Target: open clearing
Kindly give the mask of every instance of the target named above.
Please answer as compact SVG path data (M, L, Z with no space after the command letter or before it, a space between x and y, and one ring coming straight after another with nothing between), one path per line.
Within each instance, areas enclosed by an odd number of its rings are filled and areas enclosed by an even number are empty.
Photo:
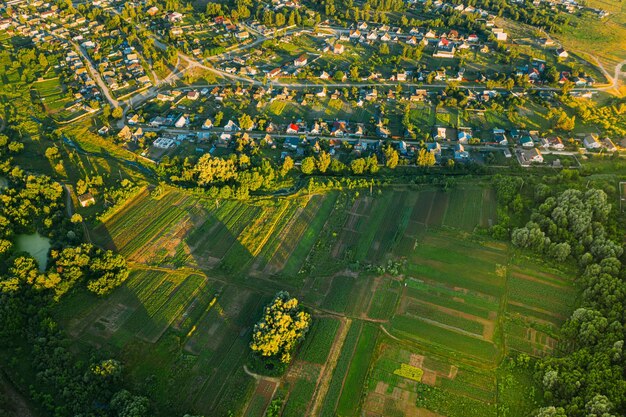
M507 357L525 353L536 358L553 351L558 339L557 329L571 310L577 293L566 272L537 264L507 244L490 240L480 232L496 222L495 197L491 188L472 183L446 192L434 188L416 189L397 188L371 193L340 192L246 202L209 200L170 189L158 192L145 190L94 229L91 235L102 245L127 255L133 269L129 281L105 300L81 292L66 298L55 314L80 348L110 352L123 359L133 384L144 388L148 380L156 398L177 398L157 404L163 415L202 414L214 416L262 416L272 398L283 398L282 416L395 416L448 417L496 416L498 407L508 407L511 416L525 416L533 398L496 395L501 384L517 384L522 392L532 392L530 371L513 372L503 367ZM250 331L266 302L281 288L298 297L313 314L313 324L287 372L279 379L254 377L243 369L249 358Z

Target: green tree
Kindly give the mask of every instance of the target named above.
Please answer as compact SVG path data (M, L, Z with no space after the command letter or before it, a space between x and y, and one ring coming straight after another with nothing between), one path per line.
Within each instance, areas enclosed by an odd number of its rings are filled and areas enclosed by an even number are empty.
M329 153L325 151L321 151L318 156L316 161L317 169L318 169L320 173L325 173L329 167L331 163L331 157Z
M424 148L423 148L418 152L417 161L417 165L420 167L429 167L434 166L436 160L435 159L435 155Z
M293 169L294 163L293 159L289 156L285 156L283 163L281 168L280 175L284 177L288 173Z
M351 161L350 166L352 173L358 175L363 174L366 168L367 163L365 159L363 158L358 158Z
M311 157L308 157L304 158L301 164L301 169L302 173L308 175L312 174L315 170L316 166L316 163L315 158Z
M123 110L122 108L118 106L119 107L114 108L111 114L113 118L117 119L121 119L123 116Z
M270 304L265 307L261 320L254 326L250 348L264 359L276 359L285 365L291 361L291 353L298 342L303 339L311 323L311 316L302 310L296 298L291 298L288 292L278 292Z
M239 126L241 129L245 130L249 130L253 128L254 126L254 122L252 119L249 115L244 113L238 118Z
M394 169L398 164L399 160L399 156L398 151L393 148L389 143L388 145L383 148L383 152L385 157L385 164L387 168Z

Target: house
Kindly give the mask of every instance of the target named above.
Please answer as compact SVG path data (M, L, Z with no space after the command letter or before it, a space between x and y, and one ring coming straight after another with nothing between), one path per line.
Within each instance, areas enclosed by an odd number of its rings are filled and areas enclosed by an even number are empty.
M543 163L544 161L543 157L539 149L535 148L525 150L520 150L518 154L520 162L523 166L527 166L533 163Z
M453 43L444 38L440 40L434 54L433 52L433 57L444 58L454 58L454 53L455 55L456 48Z
M194 90L187 92L186 98L193 101L196 101L200 96L199 92L195 90Z
M401 72L403 73L398 73L394 75L390 78L390 81L394 81L403 82L407 81L407 73L405 72ZM393 92L393 90L390 90L390 92Z
M245 40L249 38L249 32L245 31L240 31L235 34L235 38L241 41L241 40Z
M183 16L181 13L177 12L173 12L166 15L166 19L171 23L174 23L179 22L183 20Z
M188 122L187 118L183 115L181 115L174 124L174 126L178 128L182 128L186 126L188 123Z
M335 121L334 120L332 129L330 135L336 137L344 137L347 132L347 123L344 121Z
M406 42L407 44L412 45L417 45L418 41L416 37L415 36L411 36L413 37L408 38Z
M437 127L435 132L433 134L433 139L436 140L447 140L447 128L445 127Z
M354 150L359 152L363 152L367 150L368 148L368 143L362 140L359 140L354 146Z
M508 37L508 34L501 28L494 28L496 27L492 28L492 32L497 41L506 41Z
M95 199L91 193L88 192L79 196L78 195L78 200L82 208L83 207L87 207L91 205L95 204Z
M267 77L271 79L275 78L276 77L281 74L281 69L279 68L275 68L267 73Z
M229 120L227 124L223 127L224 131L236 131L240 130L238 126L231 120Z
M295 137L289 137L287 138L286 138L283 144L283 147L287 149L296 150L302 141L299 138Z
M297 134L300 130L300 126L294 123L290 123L292 124L289 124L286 130L286 133L289 134Z
M110 130L111 129L107 126L104 126L97 130L98 134L103 136L107 134Z
M324 80L328 80L330 77L330 75L325 71L321 71L323 72L319 75L319 79Z
M594 134L589 134L584 138L583 143L584 147L589 150L596 150L601 148L602 144L598 138L598 136Z
M129 127L125 125L120 131L117 136L121 139L124 140L130 140L132 136L132 132Z
M460 144L460 143L455 145L454 150L454 159L457 160L465 160L469 159L469 154L464 148L463 144Z
M308 61L307 56L303 54L304 55L302 55L294 60L294 66L297 67L302 67L307 65Z
M524 135L520 137L519 142L520 145L525 148L530 148L534 147L534 142L530 136L528 135Z
M361 32L358 30L351 30L349 36L349 38L355 40L360 38L361 36Z
M381 137L382 138L387 138L391 135L390 130L381 123L378 123L376 130L377 136Z
M333 53L336 54L342 54L345 50L345 48L343 44L335 43L333 47Z
M610 152L616 152L617 150L617 148L613 141L610 138L606 137L603 139L602 140L602 144L607 151Z
M159 137L154 141L153 146L162 149L167 149L175 146L175 143L173 139L164 137Z
M470 133L466 131L459 131L457 137L459 143L464 144L468 144L471 138L472 138L471 133Z
M159 11L158 7L152 6L146 12L148 15L152 17L156 15Z
M496 143L502 146L506 146L508 145L508 141L504 129L494 128L493 131L494 139L495 143Z
M561 138L557 136L549 136L551 137L543 138L542 141L542 145L546 148L551 148L557 150L563 150L564 146L563 142Z
M431 142L426 145L427 150L431 153L432 153L436 156L440 156L441 154L441 146L439 142Z
M139 116L138 114L134 114L132 117L127 120L127 123L130 125L136 125L139 121Z
M555 52L557 56L557 57L562 58L568 58L569 54L568 53L565 49L561 48L557 48Z
M203 124L202 127L203 130L208 130L212 128L213 127L213 123L212 120L207 118Z

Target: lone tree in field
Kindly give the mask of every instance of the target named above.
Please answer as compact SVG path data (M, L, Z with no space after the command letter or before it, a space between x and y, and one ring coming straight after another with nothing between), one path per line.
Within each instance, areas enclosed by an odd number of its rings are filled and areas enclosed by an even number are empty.
M277 294L270 304L265 307L263 316L254 328L250 347L256 353L267 363L278 362L282 365L288 364L291 359L291 353L298 341L302 340L310 325L311 316L301 309L297 299L290 297L289 293L282 291Z

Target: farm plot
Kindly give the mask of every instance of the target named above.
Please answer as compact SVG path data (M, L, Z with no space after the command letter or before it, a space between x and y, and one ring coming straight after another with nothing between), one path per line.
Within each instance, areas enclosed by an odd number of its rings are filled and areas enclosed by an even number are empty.
M424 385L441 387L449 391L454 391L459 395L490 403L495 403L495 377L484 372L467 368L459 368L448 361L424 355L413 349L409 350L393 341L385 339L378 346L376 359L373 363L363 409L365 415L396 415L400 416L429 415L428 411L416 405L420 402L419 393Z
M477 226L487 227L495 221L495 206L496 202L491 190L484 188L464 188L459 190L453 190L450 194L448 206L443 221L444 226L452 227L471 232Z
M378 329L374 326L366 323L363 327L353 354L350 365L346 374L336 410L338 415L352 416L358 414L358 410L367 375L369 371L369 367L374 351L378 334Z
M303 361L320 364L324 364L327 359L339 326L339 320L323 317L315 319L299 352L298 359Z
M316 388L320 371L320 366L296 361L292 366L286 378L290 386L289 393L282 414L283 417L299 417L307 414L312 399Z
M33 84L33 87L46 110L50 114L54 114L63 110L68 104L72 102L72 98L68 97L62 84L58 78L53 78L42 81L39 81Z
M132 202L94 230L93 235L100 244L108 248L114 249L131 258L135 251L141 249L154 238L163 234L165 229L169 229L180 221L185 214L185 205L190 205L194 202L184 194L176 192L167 192L157 200L146 191L140 195Z
M426 236L408 259L407 268L408 276L424 281L442 283L452 288L459 287L489 296L499 298L503 293L508 258L506 252L502 249L477 242L460 239L449 233L431 233Z
M523 268L517 265L513 265L510 272L509 285L509 294L507 310L507 321L505 325L505 339L507 349L525 353L535 356L542 356L552 351L556 344L556 335L558 327L563 323L575 304L576 294L571 281L562 276L538 270L527 265Z

